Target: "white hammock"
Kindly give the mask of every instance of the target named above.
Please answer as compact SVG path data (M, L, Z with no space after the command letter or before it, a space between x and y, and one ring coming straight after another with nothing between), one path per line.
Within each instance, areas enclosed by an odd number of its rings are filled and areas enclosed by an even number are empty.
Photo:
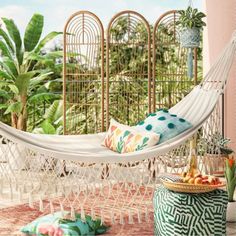
M156 146L136 152L121 154L112 151L101 145L105 135L105 133L82 135L68 135L64 136L60 135L48 135L32 134L17 130L2 123L0 123L0 133L5 137L17 143L20 143L25 146L39 152L59 158L68 160L81 161L85 163L123 163L133 161L139 161L161 155L175 148L184 142L196 132L205 120L209 117L217 102L221 91L213 89L211 90L205 90L200 86L196 86L193 91L174 107L170 109L170 112L179 115L193 124L192 128L170 140Z
M98 215L103 218L105 211L110 212L110 218L114 221L118 214L121 224L123 220L122 213L129 212L129 222L133 223L132 216L137 213L140 222L141 213L145 212L147 220L149 207L150 209L152 194L158 179L153 179L153 171L158 169L159 162L165 162L160 157L184 143L196 133L212 113L224 89L236 50L236 35L234 35L219 58L212 67L201 84L197 86L183 99L176 105L170 109L170 112L184 118L192 123L193 127L179 135L157 146L133 153L119 154L109 150L101 145L105 133L86 135L61 136L53 135L39 135L23 132L10 127L0 122L0 135L3 144L0 145L1 154L0 165L0 188L4 196L4 189L8 189L12 199L17 196L21 201L26 195L32 207L33 200L39 200L39 209L44 210L42 199L47 198L50 202L50 210L54 211L53 203L57 202L61 209L66 206L71 208L72 215L75 209L79 209L83 216L89 205L91 216ZM70 173L62 178L60 174L65 172L65 166ZM73 200L70 199L73 194Z

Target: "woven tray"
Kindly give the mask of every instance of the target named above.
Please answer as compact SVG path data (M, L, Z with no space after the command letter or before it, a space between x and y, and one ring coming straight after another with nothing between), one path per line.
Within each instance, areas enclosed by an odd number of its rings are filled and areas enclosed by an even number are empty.
M199 185L184 183L179 183L162 180L163 185L168 189L174 191L178 192L191 193L201 193L210 192L218 188L224 187L225 185L226 184L214 185L207 185L199 184Z

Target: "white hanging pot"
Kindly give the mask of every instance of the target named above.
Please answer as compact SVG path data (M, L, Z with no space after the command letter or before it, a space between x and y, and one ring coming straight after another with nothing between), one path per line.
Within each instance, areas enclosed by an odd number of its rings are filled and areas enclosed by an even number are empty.
M200 42L201 38L200 36L200 32L199 28L183 28L180 33L180 42L182 47L189 48L195 48L200 46Z
M236 201L232 202L228 202L227 208L227 212L226 217L227 222L236 222Z

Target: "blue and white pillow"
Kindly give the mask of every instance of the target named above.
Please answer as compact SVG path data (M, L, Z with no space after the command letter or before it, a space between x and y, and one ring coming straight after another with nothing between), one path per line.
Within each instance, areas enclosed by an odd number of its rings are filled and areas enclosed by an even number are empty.
M170 114L168 110L166 109L160 109L160 110L154 113L150 113L146 119L142 121L141 121L137 124L136 128L141 131L151 131L161 135L160 138L159 144L168 140L178 135L184 131L192 127L192 124L186 120L174 114Z

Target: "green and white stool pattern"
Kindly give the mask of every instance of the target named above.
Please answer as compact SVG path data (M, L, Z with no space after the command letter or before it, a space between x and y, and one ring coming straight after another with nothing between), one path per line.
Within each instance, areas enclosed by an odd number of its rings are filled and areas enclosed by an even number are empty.
M154 193L154 213L155 235L158 236L222 236L226 235L226 212L228 200L226 191L222 190L217 190L208 193L194 194L179 193L171 191L160 185Z

